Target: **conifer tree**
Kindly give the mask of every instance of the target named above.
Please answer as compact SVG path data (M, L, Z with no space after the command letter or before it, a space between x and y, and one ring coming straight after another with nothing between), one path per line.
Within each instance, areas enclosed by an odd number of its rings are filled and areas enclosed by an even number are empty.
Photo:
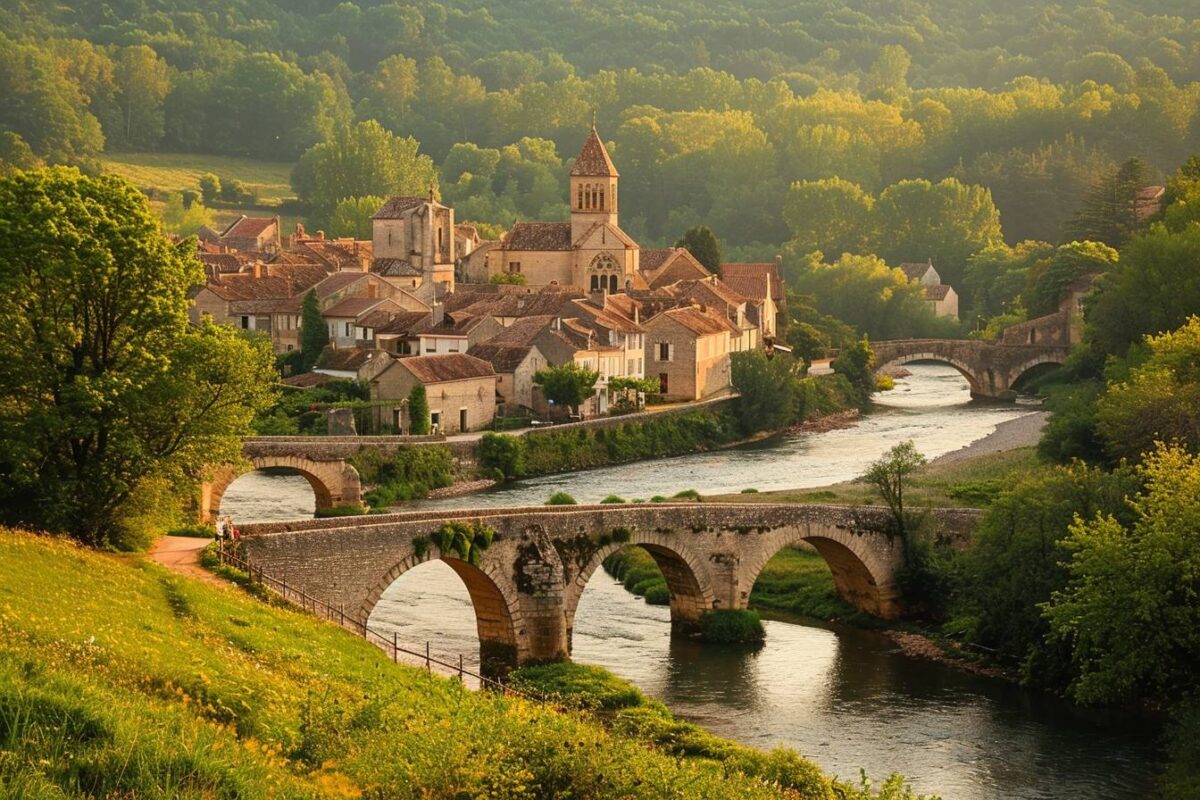
M676 242L675 246L688 249L691 253L706 269L715 274L719 271L722 256L719 242L711 229L703 224L691 228Z
M303 303L300 336L302 371L308 371L316 364L322 352L329 343L329 334L321 312L315 292L311 290L306 295Z
M1143 225L1138 216L1137 194L1147 181L1147 167L1140 159L1132 158L1104 178L1092 188L1084 199L1083 205L1067 225L1068 236L1077 241L1093 241L1100 242L1119 249Z
M409 396L409 409L410 435L427 435L430 431L430 414L425 386L418 384L411 389Z

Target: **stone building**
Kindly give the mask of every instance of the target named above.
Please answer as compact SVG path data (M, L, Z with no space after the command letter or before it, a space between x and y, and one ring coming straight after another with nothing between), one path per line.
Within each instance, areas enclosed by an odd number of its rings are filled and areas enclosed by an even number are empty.
M726 390L730 385L730 354L732 337L738 335L738 329L724 317L693 306L666 310L643 323L646 331L645 364L646 378L658 378L660 391L667 399L689 401L702 399Z
M633 287L639 278L639 245L618 226L619 176L594 126L571 168L569 186L570 221L564 222L516 222L500 242L488 252L488 275L504 272L522 274L529 286L570 285L590 291L605 290L613 293Z
M485 429L493 423L496 409L496 373L490 363L464 353L392 359L369 379L370 394L377 417L376 424L381 429L408 431L407 402L410 393L417 384L425 386L432 430L443 435Z
M508 345L486 342L472 347L468 354L491 364L496 373L498 402L504 405L496 411L498 415L510 415L522 408L529 409L537 413L544 413L545 405L541 398L540 388L533 383L533 375L548 365L547 359L535 345Z
M372 216L372 271L412 288L428 283L442 285L452 292L455 278L454 271L457 254L453 209L435 201L431 190L429 197L396 196L391 198Z
M281 237L279 217L252 217L241 215L216 236L215 244L221 247L239 251L261 253L278 253L281 248Z
M959 310L959 297L951 286L942 283L942 280L931 259L927 262L910 262L902 263L899 268L904 272L909 281L918 283L924 288L925 300L936 315L957 319Z

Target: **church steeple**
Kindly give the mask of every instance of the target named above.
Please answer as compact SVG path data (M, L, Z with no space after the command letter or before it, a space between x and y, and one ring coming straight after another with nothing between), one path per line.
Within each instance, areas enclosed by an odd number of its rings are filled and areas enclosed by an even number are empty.
M597 222L604 222L617 227L618 211L617 195L619 175L594 124L570 172L570 194L568 199L571 208L573 241L577 241Z

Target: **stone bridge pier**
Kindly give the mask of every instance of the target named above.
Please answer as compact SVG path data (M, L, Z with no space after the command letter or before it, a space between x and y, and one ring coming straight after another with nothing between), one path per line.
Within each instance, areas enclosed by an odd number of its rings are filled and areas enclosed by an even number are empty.
M235 465L221 465L211 469L209 478L201 483L199 517L202 522L212 521L219 510L223 494L237 478L251 471L266 469L280 469L299 474L306 479L313 491L317 510L346 505L358 506L362 504L361 480L357 471L345 458L327 457L320 453L308 453L306 443L265 445L251 440L244 445L244 461Z
M672 631L683 636L695 631L705 612L725 608L746 609L754 582L769 559L782 549L804 542L813 546L828 562L840 595L858 608L882 618L896 618L904 607L895 580L903 561L903 543L885 533L886 517L882 509L840 506L694 503L615 506L543 507L452 512L431 512L251 525L243 529L243 545L251 562L366 623L384 591L406 572L434 558L446 562L464 583L475 611L483 668L497 675L518 664L569 658L576 611L586 585L609 555L631 544L645 548L662 570L669 589ZM475 558L464 560L450 546L447 553L438 549L439 532L450 523L486 526L496 531L492 543ZM976 511L940 510L932 512L943 535L962 538L975 528Z

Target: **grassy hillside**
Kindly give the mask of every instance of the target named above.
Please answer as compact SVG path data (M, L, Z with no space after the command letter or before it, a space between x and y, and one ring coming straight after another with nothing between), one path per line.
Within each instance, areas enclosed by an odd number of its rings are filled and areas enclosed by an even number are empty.
M274 204L294 196L289 181L292 164L288 162L271 162L252 159L200 154L142 153L107 153L102 159L103 169L128 179L140 188L152 188L164 191L178 191L197 188L201 175L212 172L222 178L238 179L256 191L262 204Z
M616 797L629 798L823 798L867 796L854 790L838 791L808 763L785 751L764 754L731 744L725 760L673 757L677 751L630 726L620 735L575 714L561 713L520 700L470 692L457 683L391 664L380 650L340 630L288 609L274 608L229 590L182 579L136 557L99 554L31 535L0 530L0 796L30 798L76 796L158 798L298 798L305 797L486 798ZM786 792L766 778L799 788Z

